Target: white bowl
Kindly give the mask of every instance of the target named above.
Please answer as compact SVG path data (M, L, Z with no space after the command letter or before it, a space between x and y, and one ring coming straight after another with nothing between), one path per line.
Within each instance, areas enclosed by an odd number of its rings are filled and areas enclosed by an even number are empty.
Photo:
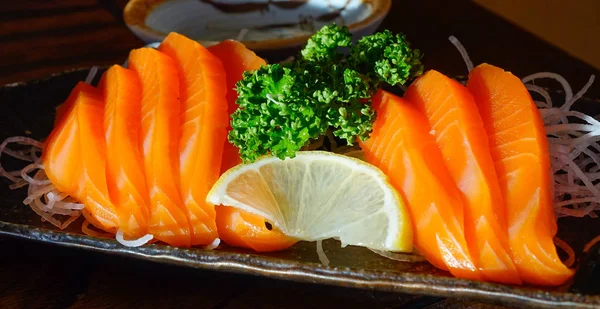
M124 10L124 20L133 33L146 43L161 41L171 31L177 32L207 45L226 39L236 39L243 42L249 48L255 50L267 50L298 46L304 44L310 36L324 25L335 22L339 25L346 25L356 38L373 33L390 10L392 0L130 0Z

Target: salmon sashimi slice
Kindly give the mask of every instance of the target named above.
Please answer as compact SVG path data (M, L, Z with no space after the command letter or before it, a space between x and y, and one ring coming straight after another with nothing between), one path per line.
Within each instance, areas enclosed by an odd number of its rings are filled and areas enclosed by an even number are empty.
M191 225L191 245L206 245L212 243L218 236L215 220L216 216L214 205L206 203L206 196L219 177L224 143L227 137L227 129L228 115L226 93L227 93L225 71L220 60L197 42L176 33L170 33L160 45L159 50L174 59L180 76L181 123L179 144L180 190L183 201L187 209L187 215Z
M550 171L550 158L545 130L540 113L527 90L520 80L512 74L490 64L482 64L470 72L467 87L474 97L487 133L492 157L505 203L508 228L509 241L515 264L523 281L532 284L553 286L562 284L573 276L573 271L567 268L559 259L553 240L556 230L556 220L553 210L552 187Z
M81 91L96 92L96 88L84 82L78 82L75 87L71 91L69 97L61 104L56 107L55 112L55 116L54 127L56 128L59 124L70 111L73 107L76 100Z
M143 156L140 150L141 108L142 89L137 75L134 71L115 65L105 72L98 87L103 93L105 102L104 117L104 128L107 150L107 183L111 199L117 210L120 222L119 227L125 236L132 238L138 238L148 233L149 205L149 196L145 177Z
M142 48L131 51L129 58L129 67L137 73L142 87L140 144L143 159L150 204L148 232L157 239L174 246L191 246L190 225L187 216L187 211L181 199L179 191L179 152L180 120L179 77L175 61L168 56L156 50L149 48Z
M222 61L226 74L226 80L228 111L230 116L238 107L236 102L238 97L237 93L235 89L237 82L241 80L244 72L259 69L261 66L266 65L266 61L257 55L243 44L234 40L226 40L207 48L214 55ZM226 140L224 146L222 163L221 168L221 174L236 165L243 163L239 155L238 149ZM228 121L227 131L231 131L231 126Z
M84 206L83 215L95 226L109 232L114 233L119 226L119 220L117 211L115 206L111 201L107 183L106 165L107 151L104 130L103 113L104 115L104 103L102 92L96 89L95 93L81 96L75 104L77 111L78 123L80 130L81 156L84 177L85 181L84 186L84 197L83 202Z
M274 229L270 230L265 227L265 219L253 214L235 208L218 206L216 210L219 237L226 243L232 246L248 248L261 252L283 250L297 242L295 240ZM207 49L222 61L226 73L227 97L229 116L239 107L236 102L238 96L235 88L238 81L242 79L244 72L258 69L262 66L266 65L266 61L258 56L243 44L234 40L226 40L211 46ZM224 144L221 174L242 162L237 148L226 140ZM227 132L232 129L228 122Z
M373 98L373 107L377 115L370 138L366 141L359 141L368 162L378 167L389 177L392 184L403 196L407 204L415 230L415 245L428 261L440 269L448 270L456 277L472 279L481 279L480 273L469 251L463 230L463 206L460 193L449 174L434 138L430 133L431 129L425 117L412 103L380 89Z
M106 159L106 146L103 126L104 100L100 90L80 82L73 90L56 119L56 125L47 142L43 152L42 161L47 175L59 191L66 193L84 204L83 214L95 227L114 233L118 227L119 222L115 207L111 202L107 184L105 163Z
M272 226L267 227L265 219L259 216L231 207L220 206L216 207L217 217L217 224L220 238L225 241L228 245L246 248L250 248L258 252L268 252L284 250L298 241L287 236Z
M78 98L86 94L93 94L98 90L93 87L83 82L79 82L72 90L68 98L56 109L56 113L54 127L52 131L45 142L41 157L45 172L47 176L55 187L61 192L66 193L75 198L81 201L83 193L84 183L81 160L81 151L80 134L76 114L72 110Z
M504 204L484 127L473 98L466 87L436 71L432 70L418 78L407 90L403 97L416 106L426 116L449 173L462 194L464 205L464 226L466 240L475 263L486 280L510 284L520 284L521 280L510 254Z

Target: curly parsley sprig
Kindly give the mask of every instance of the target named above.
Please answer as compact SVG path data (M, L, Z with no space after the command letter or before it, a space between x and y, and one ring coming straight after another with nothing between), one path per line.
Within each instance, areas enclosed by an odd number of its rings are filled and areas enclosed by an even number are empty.
M385 82L391 85L402 85L408 80L423 73L423 66L421 62L422 54L418 49L411 49L410 45L403 34L393 34L388 29L371 35L363 37L351 50L348 60L349 64L365 74L371 79L380 82Z
M422 74L423 68L420 61L422 56L418 50L412 50L403 35L394 35L387 31L364 37L355 45L351 45L351 35L347 28L333 25L324 27L309 39L298 60L284 64L271 64L254 71L246 71L236 86L239 108L232 114L231 129L228 140L237 147L244 162L253 162L261 155L271 154L282 159L295 156L296 152L312 140L326 134L326 130L331 126L335 136L344 139L351 145L358 138L366 140L371 132L375 114L370 105L370 98L382 83L401 85L413 77ZM347 58L337 50L341 47L350 47L350 54Z

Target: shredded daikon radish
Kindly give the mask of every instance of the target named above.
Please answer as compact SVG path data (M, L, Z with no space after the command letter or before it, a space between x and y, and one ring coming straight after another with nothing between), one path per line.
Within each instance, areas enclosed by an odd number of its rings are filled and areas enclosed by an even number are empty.
M565 104L561 107L561 110L569 110L575 102L581 98L587 91L591 86L595 80L595 76L591 75L587 83L586 84L578 93L574 95L574 97L569 100L567 100Z
M16 151L6 148L4 151L4 153L10 156L23 161L32 162L31 159L31 157L24 151Z
M0 146L0 155L7 154L21 160L34 163L29 164L19 171L6 171L0 163L0 175L5 177L14 182L8 187L15 189L28 185L28 196L24 199L23 203L29 207L42 218L42 221L47 222L60 229L64 229L79 218L84 205L70 198L68 194L58 191L48 178L45 173L37 154L43 148L43 143L28 137L17 136L7 138ZM16 143L31 146L30 149L23 151L17 151L6 148L9 143ZM69 216L64 222L54 216ZM87 78L93 78L94 70L91 70ZM32 172L35 172L33 178L27 174Z
M31 157L25 157L24 154L8 149L7 145L11 143L18 143L22 145L30 145L37 148L41 149L44 145L40 142L30 138L21 136L13 136L15 137L10 137L4 140L2 144L0 144L0 158L3 153L24 161L32 162ZM21 182L21 179L16 177L15 173L6 171L2 166L0 160L0 176L7 178L15 183ZM19 170L19 175L21 174Z
M64 222L62 224L60 228L60 229L64 229L70 225L72 223L77 220L80 216L80 214L79 214L72 216Z
M123 245L127 247L139 247L146 244L147 243L151 240L153 239L153 235L149 234L147 234L137 239L131 240L125 240L123 236L123 230L119 229L116 234L116 240Z
M522 82L525 84L529 82L533 82L536 79L540 79L544 78L549 79L553 79L557 81L562 85L565 92L565 102L570 102L573 98L573 92L571 87L567 80L562 76L558 74L550 72L538 72L540 73L535 73L522 78Z
M24 199L23 203L28 206L41 217L43 221L47 222L61 229L65 228L80 216L80 211L84 205L71 202L62 202L68 195L59 193L44 173L42 164L40 162L37 153L43 147L42 143L28 137L17 136L8 138L0 145L0 155L4 153L27 162L34 162L17 171L6 172L0 164L0 174L14 182L8 187L15 189L28 185L28 196ZM6 147L11 143L16 143L31 146L29 150L21 151L11 150ZM70 217L64 222L54 217L55 215L64 216ZM27 174L31 172L36 172L33 178Z
M248 28L244 28L242 29L241 29L237 37L236 36L236 40L241 42L249 31L249 29Z
M398 253L392 252L373 249L370 248L368 249L379 255L383 257L397 261L404 262L408 262L412 263L423 262L427 260L422 256L410 253Z
M21 174L21 170L17 171L7 172L9 174L13 176L20 176Z
M29 187L33 189L29 194L25 200L23 200L23 204L29 205L30 204L36 199L37 199L55 189L54 185L50 184L43 187L39 188L32 186Z
M76 210L80 210L84 209L84 205L80 203L66 202L64 202L60 200L55 200L54 208L57 209L65 209ZM56 202L60 202L61 203L56 203Z
M450 35L449 39L452 44L457 48L463 59L467 67L467 70L470 72L473 68L474 67L472 62L468 54L468 53L464 47L456 37Z
M34 146L30 150L30 155L34 163L40 159L37 155L38 150L39 151L41 152L41 150Z
M539 107L540 105L545 108L552 108L552 100L548 92L543 88L539 86L531 84L525 84L526 88L530 91L535 92L539 94L543 97L545 101L536 101L536 104L537 102Z
M85 220L83 221L81 228L82 232L87 235L92 237L105 238L112 238L116 236L106 232L101 231L103 232L96 231L91 228L90 229L90 224L93 227L89 221Z
M34 201L34 202L29 204L30 208L40 216L44 220L48 222L56 227L60 228L62 227L62 223L47 212L46 212L39 207L38 204Z
M325 253L323 249L322 240L317 240L316 243L316 249L319 260L324 266L328 266L330 263L330 261Z
M83 204L75 203L63 200L67 199L68 195L58 192L52 184L44 186L32 184L29 185L28 192L28 196L23 203L44 212L47 216L42 217L61 229L65 228L71 223L75 221L81 214L79 210L83 209ZM38 181L47 180L47 178L44 171L40 169L33 178ZM69 216L69 219L62 223L57 219L53 217L55 215ZM46 204L41 200L43 199L47 200ZM50 221L47 217L53 218Z
M51 183L51 181L47 179L45 180L37 180L32 178L28 175L26 174L28 173L35 170L43 169L43 165L39 162L35 162L33 163L28 165L21 170L20 175L22 178L30 184L37 185L46 185Z
M29 183L27 181L23 180L19 180L19 181L14 183L8 186L12 190L20 188L28 185Z
M600 188L598 171L600 158L598 154L598 142L600 138L600 124L596 121L588 121L587 117L576 117L587 124L575 123L561 123L545 126L549 135L548 139L551 146L549 148L555 174L554 181L555 188L554 192L555 210L559 218L566 215L579 217L588 215L599 209L598 204L600 200ZM553 136L558 132L568 133L560 137ZM581 203L584 209L576 209Z
M571 246L569 245L561 239L555 236L554 241L555 245L562 249L568 256L568 258L563 262L566 267L570 267L574 264L575 260L575 253Z
M221 241L220 238L216 238L212 243L204 247L203 249L208 250L213 250L217 248L220 244Z
M85 80L85 84L86 83L90 85L91 85L98 71L98 67L94 66L90 69L90 70Z
M584 246L583 252L588 252L596 243L600 242L600 235L598 235L590 241Z
M83 233L89 236L96 237L97 237L101 234L89 228L90 222L86 220L83 221L81 229Z

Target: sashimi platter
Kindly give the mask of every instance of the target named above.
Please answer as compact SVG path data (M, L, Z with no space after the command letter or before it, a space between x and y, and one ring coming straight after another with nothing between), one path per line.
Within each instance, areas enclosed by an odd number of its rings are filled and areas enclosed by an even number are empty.
M597 212L600 208L600 120L579 102L594 81L594 76L580 89L575 89L559 74L542 72L520 77L491 63L472 63L466 50L455 36L448 39L465 61L466 78L455 79L421 63L425 56L402 34L383 31L353 40L348 28L331 23L315 33L297 55L280 63L268 63L235 39L206 46L172 31L159 45L131 50L126 63L104 68L91 68L48 113L29 119L26 114L0 115L31 125L42 117L52 126L45 136L36 139L26 134L6 136L0 145L0 190L20 202L1 207L0 233L156 261L294 280L391 291L491 300L503 295L505 303L534 307L590 308L600 305L600 272L592 266L600 260L600 230L590 227L585 237L576 235L561 220L598 226ZM25 223L6 220L17 209L30 215ZM540 79L553 84L560 92L539 86Z

